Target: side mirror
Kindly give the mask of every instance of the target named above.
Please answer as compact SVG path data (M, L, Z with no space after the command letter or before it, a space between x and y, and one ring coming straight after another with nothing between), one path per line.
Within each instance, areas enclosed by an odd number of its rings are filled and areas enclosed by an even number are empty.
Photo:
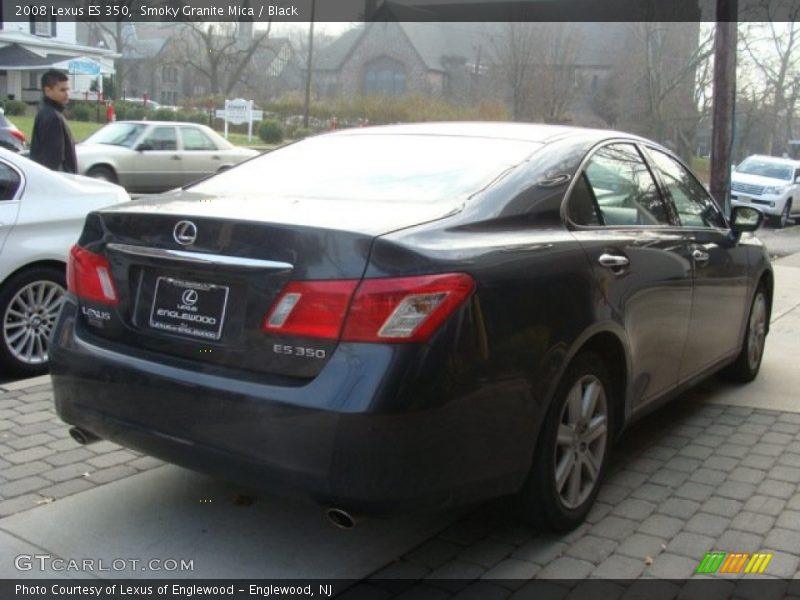
M799 176L795 178L795 182L796 184L800 184L800 176Z
M733 208L731 216L731 231L738 236L742 233L755 231L763 224L764 218L764 214L759 210L755 208L744 206L738 206Z
M140 143L136 148L136 150L140 152L153 150L153 146L147 143Z

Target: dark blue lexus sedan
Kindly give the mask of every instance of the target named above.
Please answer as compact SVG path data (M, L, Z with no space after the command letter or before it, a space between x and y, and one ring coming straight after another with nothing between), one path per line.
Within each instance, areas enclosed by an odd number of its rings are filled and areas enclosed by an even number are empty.
M625 425L717 370L745 383L758 374L769 322L774 279L765 248L751 234L764 218L756 209L740 207L727 219L695 177L672 153L645 139L611 131L502 123L450 123L376 127L323 135L290 145L185 188L91 213L68 264L68 297L55 330L50 352L57 411L81 443L104 438L181 465L259 487L300 489L330 507L339 524L349 525L352 511L447 506L515 493L528 518L554 529L572 528L584 518L596 496L614 440Z

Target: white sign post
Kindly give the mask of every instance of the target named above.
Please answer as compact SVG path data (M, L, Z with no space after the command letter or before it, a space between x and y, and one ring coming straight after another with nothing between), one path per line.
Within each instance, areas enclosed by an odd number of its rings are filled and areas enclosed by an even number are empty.
M216 110L216 117L224 119L224 135L227 140L228 136L228 123L239 124L248 123L248 142L250 142L252 137L252 128L253 120L263 120L263 111L253 109L253 100L238 99L226 100L224 110Z

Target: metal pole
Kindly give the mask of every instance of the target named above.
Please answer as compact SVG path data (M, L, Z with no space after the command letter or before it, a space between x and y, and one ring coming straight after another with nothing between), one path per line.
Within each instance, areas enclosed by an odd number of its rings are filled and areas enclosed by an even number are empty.
M738 5L736 0L716 0L716 23L714 65L712 135L710 170L710 192L726 215L730 215L730 179L734 113L736 86L736 51L738 35L737 28Z
M307 72L305 86L304 112L303 123L305 128L309 128L310 91L311 93L312 64L313 50L314 28L315 8L316 0L312 0L311 11L311 19L309 31L309 44L307 62Z

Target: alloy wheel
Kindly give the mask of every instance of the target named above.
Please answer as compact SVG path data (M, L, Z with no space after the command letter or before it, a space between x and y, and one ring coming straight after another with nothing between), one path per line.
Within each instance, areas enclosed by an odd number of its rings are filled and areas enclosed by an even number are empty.
M30 283L21 288L10 301L3 316L3 333L5 345L13 356L22 363L30 365L38 365L48 362L48 340L63 302L65 290L60 284L53 281L43 280Z
M758 366L764 349L766 332L766 301L763 293L760 292L756 295L751 312L748 333L748 362L750 369L755 370Z
M572 509L579 507L592 493L599 481L608 438L608 403L602 383L596 376L588 374L579 379L570 390L563 408L556 437L556 445L554 459L554 471L557 494L565 507Z

